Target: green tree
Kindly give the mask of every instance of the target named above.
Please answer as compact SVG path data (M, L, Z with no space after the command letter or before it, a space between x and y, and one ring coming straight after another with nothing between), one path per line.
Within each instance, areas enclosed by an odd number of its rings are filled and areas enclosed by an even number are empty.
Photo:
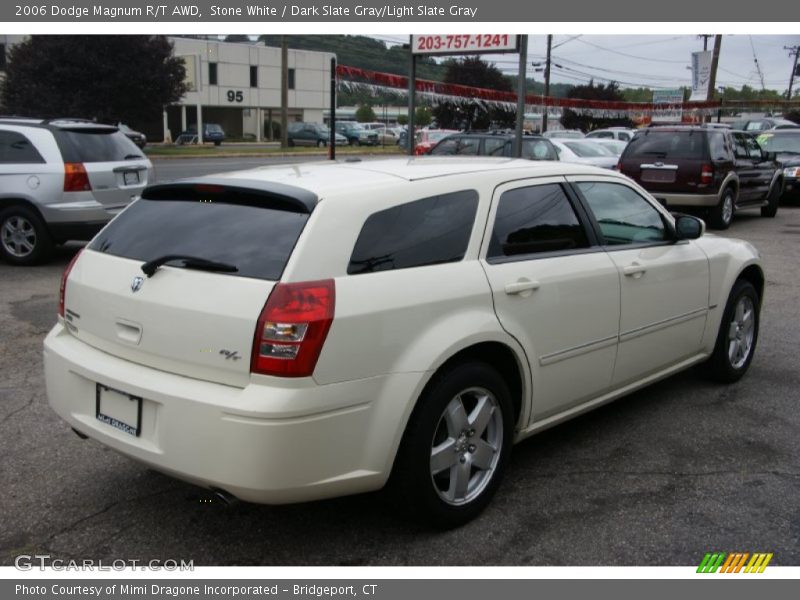
M245 43L250 42L250 36L243 34L228 34L224 39L225 42L232 43Z
M424 127L429 125L432 121L432 112L430 108L426 106L421 106L416 108L415 115L415 127Z
M173 46L164 36L129 35L121 36L80 36L65 35L61 36L34 36L12 48L9 53L5 84L2 91L3 102L8 112L19 115L51 118L60 116L94 118L100 121L125 121L129 123L144 121L161 112L163 107L179 100L186 92L185 69L182 59L172 56Z
M355 117L357 121L363 123L368 122L372 122L376 120L376 115L372 107L368 104L363 104L356 110Z
M462 129L486 129L493 125L503 127L513 125L515 118L515 110L487 106L483 103L467 103L443 103L434 108L433 113L440 127ZM446 62L447 68L444 78L444 82L508 92L513 91L512 82L498 68L484 61L479 56L470 56L457 60L450 59Z
M404 126L408 124L408 116L405 114L399 114L397 118L397 121L398 125L402 125Z
M635 124L629 117L600 117L587 114L581 114L569 109L565 109L560 120L563 127L567 129L579 129L586 132L596 129L617 126L631 127ZM594 84L593 79L587 84L573 87L568 94L568 98L574 98L594 100L617 101L624 101L625 99L616 82L610 82L606 84Z

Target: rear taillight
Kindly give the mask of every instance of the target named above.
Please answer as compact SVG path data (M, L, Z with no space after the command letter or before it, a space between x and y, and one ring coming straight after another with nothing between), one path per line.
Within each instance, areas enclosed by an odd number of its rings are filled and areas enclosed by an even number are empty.
M69 262L62 275L59 293L59 299L58 316L65 317L65 295L67 280L72 269L83 250L84 249L80 249Z
M712 165L708 164L704 164L701 169L700 184L703 185L708 185L712 183L714 174L714 170Z
M64 192L92 191L91 185L85 168L82 163L65 163Z
M333 279L319 281L285 284L280 283L275 286L260 315L256 329L251 362L251 372L284 377L303 377L312 375L333 319L335 304L335 285Z

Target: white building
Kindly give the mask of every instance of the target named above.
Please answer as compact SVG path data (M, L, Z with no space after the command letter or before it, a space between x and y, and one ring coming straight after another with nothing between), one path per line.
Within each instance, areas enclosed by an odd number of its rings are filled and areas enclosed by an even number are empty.
M173 139L190 125L201 123L219 123L225 131L228 139L249 139L259 141L273 138L269 122L280 123L281 89L281 48L268 47L260 43L228 43L212 39L195 39L171 37L175 55L184 58L190 90L178 104L164 110L164 137L169 133ZM323 122L323 111L330 108L331 61L336 56L332 53L288 49L288 103L289 121ZM276 129L274 137L280 137Z

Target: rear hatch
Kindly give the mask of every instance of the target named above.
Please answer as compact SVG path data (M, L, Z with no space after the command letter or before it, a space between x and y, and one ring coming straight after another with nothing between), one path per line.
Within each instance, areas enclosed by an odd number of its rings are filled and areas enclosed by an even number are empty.
M155 186L108 225L85 250L70 273L65 294L65 320L72 335L97 348L130 361L176 374L236 386L247 385L250 375L250 360L257 320L269 295L281 275L314 205L283 194L226 185L189 183ZM167 261L147 275L141 266L158 258Z
M134 198L139 196L147 184L152 183L152 164L138 147L122 132L115 127L88 123L77 123L57 126L55 134L65 162L72 165L79 165L86 172L93 197L107 209L115 209L125 207Z
M652 128L638 134L628 145L619 160L620 171L633 179L650 192L677 193L697 193L704 165L709 165L709 160L706 139L706 132L698 129L685 129L681 130Z

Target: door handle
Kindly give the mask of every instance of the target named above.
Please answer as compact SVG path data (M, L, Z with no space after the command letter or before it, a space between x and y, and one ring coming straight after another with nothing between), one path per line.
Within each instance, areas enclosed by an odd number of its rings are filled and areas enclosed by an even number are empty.
M521 279L515 282L506 284L504 290L507 295L522 294L525 292L531 292L537 290L540 286L540 282L533 280ZM523 295L529 295L528 293Z
M646 268L642 265L638 263L632 263L632 264L623 268L623 272L625 276L636 278L640 278L646 271Z

